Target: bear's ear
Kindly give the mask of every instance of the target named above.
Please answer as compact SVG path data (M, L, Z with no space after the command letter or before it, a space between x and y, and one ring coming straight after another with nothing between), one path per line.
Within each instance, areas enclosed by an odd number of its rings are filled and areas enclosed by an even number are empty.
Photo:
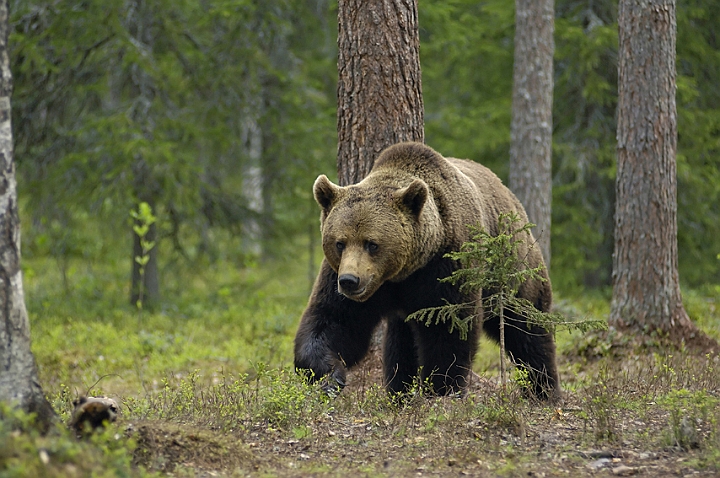
M316 180L313 187L313 191L315 199L322 209L326 212L330 210L335 202L341 188L333 183L324 175L320 175Z
M405 206L414 216L419 216L421 211L427 200L429 192L426 184L422 181L416 178L411 184L406 187L399 190L395 193L401 204Z

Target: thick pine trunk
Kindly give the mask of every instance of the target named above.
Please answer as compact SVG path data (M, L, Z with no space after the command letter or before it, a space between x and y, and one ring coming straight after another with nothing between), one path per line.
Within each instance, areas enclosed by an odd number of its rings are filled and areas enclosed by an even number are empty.
M417 5L417 0L340 0L338 6L339 31L338 36L338 155L337 162L340 185L356 184L368 174L378 154L387 147L401 141L424 141L423 102L422 98Z
M417 0L338 0L338 110L337 114L338 144L337 166L340 185L345 186L359 182L368 174L380 152L391 145L404 141L424 142L424 109L422 97ZM375 332L370 355L356 373L363 374L362 370L380 370L382 330L380 326Z
M550 240L552 185L552 128L554 29L554 0L516 0L516 27L515 36L509 186L519 199L525 208L530 222L537 225L533 233L538 242L547 266L550 266Z
M676 170L677 120L675 97L676 89L676 12L674 0L621 0L619 4L619 90L617 147L618 159L616 185L615 250L613 256L613 295L611 304L610 325L642 332L658 330L666 332L673 338L690 340L697 343L700 334L689 318L683 306L679 284L677 238L677 193Z
M46 429L56 415L45 397L39 383L36 363L30 347L30 337L29 322L25 306L20 263L20 233L11 123L11 103L12 79L7 48L8 28L8 2L0 0L0 203L0 401L14 404L29 412L37 413L39 427Z

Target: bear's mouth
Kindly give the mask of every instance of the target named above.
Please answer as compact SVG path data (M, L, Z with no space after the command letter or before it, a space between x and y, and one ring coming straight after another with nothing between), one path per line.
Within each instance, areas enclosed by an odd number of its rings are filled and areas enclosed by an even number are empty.
M367 286L355 291L346 291L342 289L339 289L339 292L343 295L351 299L357 300L359 298L366 292L367 288Z

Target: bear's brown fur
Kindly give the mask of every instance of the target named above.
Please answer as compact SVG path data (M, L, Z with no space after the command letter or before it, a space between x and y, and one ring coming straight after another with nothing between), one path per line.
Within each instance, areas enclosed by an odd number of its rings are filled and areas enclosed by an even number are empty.
M496 234L500 213L517 212L524 224L527 220L523 207L517 199L488 168L470 161L444 157L421 143L400 143L382 151L369 175L358 184L345 187L336 186L322 174L315 182L314 195L321 208L321 230L325 258L295 339L295 367L300 370L309 370L316 379L324 377L344 387L346 368L357 364L367 352L372 332L381 320L388 320L383 355L385 383L390 392L406 391L417 375L424 380L429 379L435 392L441 394L455 393L465 386L477 345L480 327L473 327L467 340L461 340L457 331L450 333L447 324L426 326L406 319L409 314L424 308L480 299L462 294L457 287L437 281L450 275L459 264L443 256L470 239L469 224L479 224L492 234ZM515 326L506 328L506 349L517 364L528 369L536 396L554 398L558 397L559 381L555 361L555 344L551 334L535 325L528 328L523 317L511 315ZM542 311L549 311L552 298L550 281L528 281L521 286L519 296L528 300ZM544 263L539 248L527 246L534 242L530 234L524 241L520 252L532 268ZM499 323L497 319L483 320L482 327L491 338L499 340Z

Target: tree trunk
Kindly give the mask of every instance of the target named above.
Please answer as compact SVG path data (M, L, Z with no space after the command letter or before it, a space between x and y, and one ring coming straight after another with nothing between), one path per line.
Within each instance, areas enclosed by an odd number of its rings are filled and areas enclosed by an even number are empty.
M339 31L338 36L338 153L337 162L340 184L344 186L359 182L368 174L378 154L387 147L401 141L424 141L423 102L422 98L417 5L417 0L340 0L338 6Z
M616 185L615 250L613 256L613 292L610 316L610 325L645 333L658 330L668 333L671 338L697 341L700 334L684 309L680 292L678 268L676 154L677 138L675 46L676 38L676 9L674 0L621 0L619 6L619 89L617 146L618 156Z
M30 347L30 337L29 322L25 306L20 265L20 232L11 123L11 103L12 79L7 48L8 30L8 5L7 0L0 2L0 204L0 401L12 403L26 411L36 413L39 427L46 430L56 415L45 397L39 383L36 363Z
M359 182L368 174L380 152L391 145L404 141L424 142L424 112L421 83L417 0L338 0L338 110L337 114L338 142L337 168L340 185L345 186ZM366 360L370 368L379 367L381 353L380 348L384 327L378 327L374 334L370 352Z
M550 241L552 182L552 127L554 28L554 0L516 0L516 28L515 33L513 87L509 187L521 201L531 222L537 225L533 232L537 240L548 268L550 264Z
M254 256L261 257L263 250L262 242L263 236L263 229L259 218L263 216L264 208L263 199L264 181L263 166L262 162L265 145L263 145L263 129L253 114L249 110L246 114L247 119L242 128L242 137L247 160L243 167L242 193L251 214L243 223L242 247L245 252Z
M157 235L156 224L152 224L145 239L156 243L149 253L149 260L144 267L144 274L140 274L140 266L135 259L143 254L140 238L134 235L131 280L131 304L136 305L142 288L142 307L151 309L160 302L160 283L158 259L159 242ZM151 107L155 93L150 75L139 65L134 65L131 69L131 79L136 95L131 115L133 122L139 124L143 134L148 141L152 141L154 124L151 115ZM156 208L161 187L146 159L137 153L133 167L134 179L134 195L138 202L146 202L151 206L153 214L157 215ZM154 41L151 29L152 21L152 11L144 0L133 0L129 3L127 23L129 32L135 40L152 51Z

